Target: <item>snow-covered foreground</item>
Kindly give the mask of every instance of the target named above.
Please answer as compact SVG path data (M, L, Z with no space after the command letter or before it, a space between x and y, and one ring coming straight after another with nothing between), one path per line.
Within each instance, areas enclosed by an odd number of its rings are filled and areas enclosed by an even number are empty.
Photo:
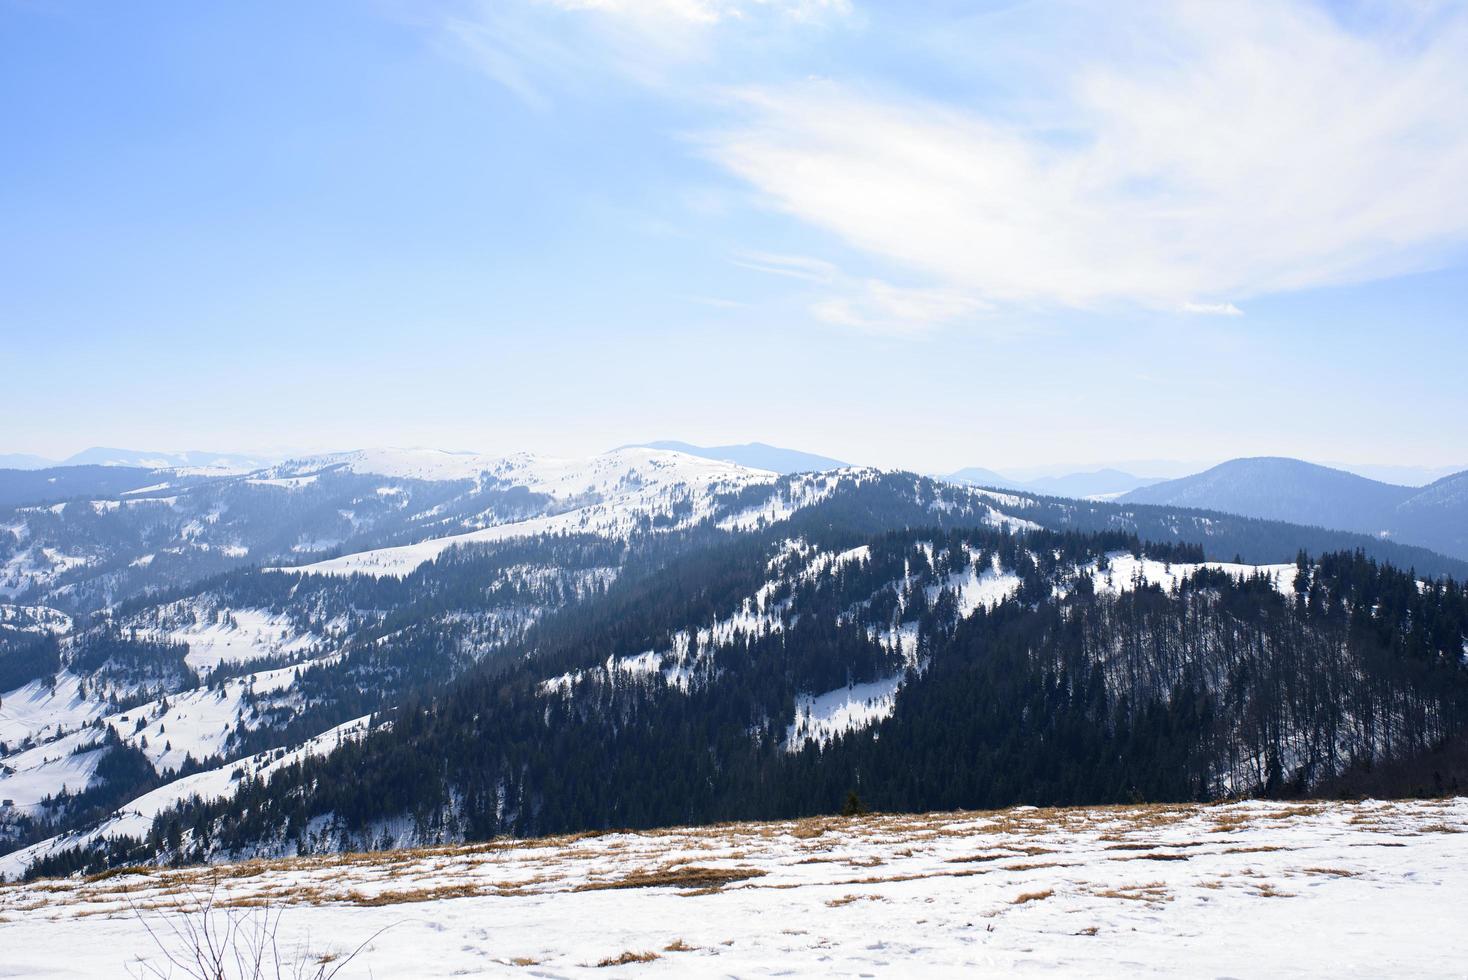
M200 922L197 903L212 896L216 926L231 918L247 930L278 913L276 943L285 956L311 961L364 946L338 977L559 976L1012 976L1462 976L1461 905L1468 892L1468 798L1443 801L1128 807L836 818L565 838L116 875L91 881L47 881L0 889L4 942L0 977L98 977L137 974L140 957L167 970L150 930L176 954L185 922Z

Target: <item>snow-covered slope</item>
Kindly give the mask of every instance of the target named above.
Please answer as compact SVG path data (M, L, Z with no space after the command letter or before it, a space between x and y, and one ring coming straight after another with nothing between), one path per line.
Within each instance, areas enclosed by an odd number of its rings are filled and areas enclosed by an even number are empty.
M628 447L584 460L563 459L522 454L495 459L418 450L351 454L325 463L393 477L437 473L436 478L492 480L548 496L556 512L384 549L375 549L281 570L305 574L403 576L452 547L557 533L586 533L618 537L656 521L663 527L685 527L711 517L716 496L759 484L774 483L775 474L671 451Z
M1291 804L1244 802L1221 806L1142 806L829 818L537 840L125 874L94 880L46 881L0 890L0 917L5 923L4 971L13 976L96 977L167 968L167 956L187 955L186 935L207 919L215 936L234 923L246 937L260 921L274 924L266 966L271 975L308 975L330 956L341 980L372 977L535 976L557 977L904 976L945 977L1462 977L1460 896L1468 891L1468 799L1431 801Z

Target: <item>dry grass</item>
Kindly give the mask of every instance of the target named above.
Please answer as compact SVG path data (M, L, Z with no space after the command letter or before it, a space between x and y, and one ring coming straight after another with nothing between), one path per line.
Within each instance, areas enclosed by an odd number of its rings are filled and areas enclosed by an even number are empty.
M834 908L847 906L858 901L887 901L884 896L873 894L848 894L825 902L826 906Z
M535 966L540 964L540 960L530 957L521 956L511 958L509 961L511 965L522 967Z
M1052 897L1055 893L1053 889L1048 889L1043 891L1031 892L1023 893L1011 901L1011 905L1019 905L1031 902L1044 900Z
M626 965L634 963L647 963L661 958L658 953L647 951L629 951L622 952L619 956L605 958L597 963L597 967L609 967Z
M973 855L956 857L947 859L947 863L978 863L996 861L1010 858L1016 856L1009 853L998 853L996 854L977 854Z
M588 882L574 887L573 892L635 888L666 887L708 889L717 889L731 883L767 875L765 870L750 868L724 869L690 866L677 866L656 871L630 875L613 881Z
M1329 876L1336 877L1353 877L1358 876L1359 872L1337 868L1327 867L1308 867L1302 869L1303 873Z
M120 876L128 875L152 876L159 872L158 868L147 866L131 865L113 868L88 876L82 879L88 883L95 883ZM45 890L43 885L39 890Z
M1121 861L1185 861L1190 859L1191 855L1185 854L1176 854L1161 852L1151 852L1142 854L1114 858L1110 860Z
M664 952L684 952L695 951L700 948L686 943L683 939L679 938L668 944L664 948Z
M791 836L800 839L812 839L824 835L830 828L824 823L812 821L802 821L790 831Z
M1090 893L1098 897L1153 903L1168 902L1172 900L1172 896L1165 882L1156 881L1148 883L1095 890Z
M353 890L346 893L343 900L350 904L365 907L376 907L480 896L494 892L473 884L447 884L406 890L391 890L369 895Z
M1069 862L1033 862L1002 866L1001 870L1008 872L1025 872L1046 869L1077 866L1073 863Z

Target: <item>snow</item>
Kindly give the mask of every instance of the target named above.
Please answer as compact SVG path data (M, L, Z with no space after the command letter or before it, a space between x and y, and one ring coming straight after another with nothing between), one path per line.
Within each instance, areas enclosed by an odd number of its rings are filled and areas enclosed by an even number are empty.
M18 595L33 587L49 584L69 570L88 564L90 560L86 556L68 555L50 547L34 546L17 552L0 567L0 595Z
M59 610L42 605L24 605L0 604L0 625L25 632L50 633L56 635L65 634L72 629L73 621L69 615Z
M787 519L799 510L815 505L833 494L843 481L861 481L877 471L847 469L823 473L801 474L792 478L788 491L775 494L763 503L722 519L719 523L721 529L732 531L746 531Z
M15 753L0 760L0 799L11 799L17 810L35 815L40 811L40 803L44 798L67 790L78 792L87 787L104 750L90 747L101 744L101 733L91 729L83 730L22 752Z
M996 554L990 567L979 573L970 561L962 571L949 574L942 588L947 588L956 594L959 618L966 618L981 608L992 608L1017 593L1021 586L1021 579L1014 573L1003 568ZM940 586L930 586L924 591L930 603L936 598L940 590Z
M274 487L293 490L314 484L319 479L319 474L312 474L304 476L273 478L252 478L245 481L248 485Z
M1298 569L1294 563L1256 565L1225 562L1207 562L1199 563L1165 562L1154 559L1141 558L1126 552L1108 554L1105 566L1093 569L1093 584L1097 592L1109 591L1115 593L1129 591L1139 581L1158 586L1167 592L1205 568L1224 572L1236 579L1244 579L1262 573L1270 578L1276 590L1287 598L1294 596L1294 582Z
M0 857L0 881L15 879L32 863L45 855L112 836L145 837L156 814L194 796L207 800L222 798L234 793L236 771L262 778L308 757L325 754L345 740L361 737L366 732L370 716L364 716L336 727L289 751L271 750L176 780L131 801L102 823L86 831L61 835ZM5 976L4 967L0 965L0 977ZM14 894L0 889L0 895Z
M847 686L816 696L806 695L797 700L795 721L788 729L786 743L787 751L798 751L811 741L823 746L836 736L868 727L890 716L895 708L896 695L904 680L904 675L899 674L877 681Z
M0 975L61 977L136 976L147 963L166 968L150 930L174 951L193 901L209 894L238 906L213 921L249 924L268 912L280 913L276 945L287 959L283 976L314 968L317 957L364 947L338 974L339 978L476 976L609 977L915 976L934 977L1462 977L1461 897L1468 881L1468 799L1435 801L1289 804L1250 801L1222 806L1149 806L835 818L655 831L262 862L233 869L161 869L91 881L69 879L0 889L6 948ZM747 877L704 889L676 883L678 871L709 869ZM674 876L665 886L608 888L638 874ZM656 955L650 962L603 969L596 964L642 950Z
M676 526L688 526L710 516L714 494L776 479L774 474L670 451L627 448L587 459L569 460L527 455L497 458L438 453L423 457L416 451L405 458L375 455L358 460L359 453L344 462L346 466L398 478L431 478L423 474L458 474L462 479L481 474L546 495L564 507L562 511L405 545L356 553L311 564L267 570L300 574L404 576L453 547L557 533L594 533L621 538L638 527L642 519L672 513L675 505L686 502L691 508Z
M80 678L68 672L58 674L54 691L37 679L0 697L0 741L14 747L30 737L40 741L54 737L61 729L72 730L87 724L104 712L105 706L97 702L81 698L79 690Z
M221 609L194 601L181 601L159 607L153 615L153 622L138 621L150 637L188 645L188 665L197 670L211 670L226 662L246 663L260 658L299 653L320 642L322 638L308 632L299 632L289 617L266 609L235 608Z
M163 482L157 484L135 489L124 491L120 496L131 496L159 492L170 488L171 484L167 482Z
M423 541L408 545L365 551L300 566L269 568L263 570L285 573L339 576L362 574L378 577L402 577L410 574L421 565L437 558L449 549L467 544L486 543L577 529L580 510L566 513L499 525L471 532Z

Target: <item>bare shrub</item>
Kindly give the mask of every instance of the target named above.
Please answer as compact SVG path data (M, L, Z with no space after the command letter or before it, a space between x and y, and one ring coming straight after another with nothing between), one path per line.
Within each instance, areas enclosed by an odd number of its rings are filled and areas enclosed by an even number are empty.
M332 980L389 926L375 932L348 954L331 951L312 952L300 945L283 951L279 944L279 930L284 909L278 906L222 903L217 880L206 890L185 889L184 895L169 908L141 908L129 896L128 905L152 939L162 957L150 960L139 955L128 971L139 980L170 980L177 975L196 980Z

